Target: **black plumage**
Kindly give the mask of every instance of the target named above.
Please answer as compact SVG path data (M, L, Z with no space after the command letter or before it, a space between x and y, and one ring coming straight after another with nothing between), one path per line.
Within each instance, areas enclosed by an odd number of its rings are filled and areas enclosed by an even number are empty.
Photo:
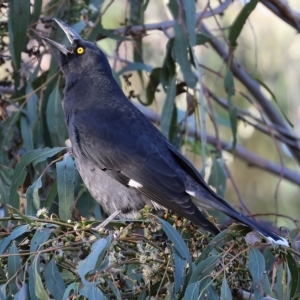
M122 216L131 218L136 216L137 212L147 204L156 207L165 207L201 226L212 233L217 234L218 230L200 211L204 208L216 208L237 221L247 225L261 234L271 243L289 246L286 240L257 223L240 214L227 202L209 188L193 165L173 146L165 138L126 97L114 79L110 66L103 52L94 44L81 38L74 30L61 20L54 19L64 31L71 44L70 49L51 40L45 39L48 43L60 50L60 65L66 79L65 94L63 105L68 129L76 164L84 182L94 198L100 203L105 211L109 214L120 210Z

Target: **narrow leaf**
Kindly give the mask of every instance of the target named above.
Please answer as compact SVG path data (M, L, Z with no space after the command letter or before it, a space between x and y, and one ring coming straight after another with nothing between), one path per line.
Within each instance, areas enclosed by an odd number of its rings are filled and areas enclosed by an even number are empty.
M282 108L281 108L277 99L275 95L272 91L263 81L256 77L253 77L256 81L266 89L270 94L275 103L276 103L278 108L282 114L285 119L291 127L295 127L294 126L290 120L289 120L287 116L284 112Z
M259 0L250 0L243 8L233 23L230 29L229 34L229 42L231 47L234 48L237 46L237 39L242 31L243 27L251 13L255 8Z
M174 289L175 293L178 293L184 281L185 275L186 277L185 271L186 263L186 259L184 259L181 257L176 249L177 248L173 248L174 261L175 267L174 275L175 281L175 285Z
M141 62L130 62L118 72L116 73L119 75L121 75L126 72L134 71L138 71L143 70L149 73L152 71L152 67L151 66Z
M80 294L88 299L106 300L107 298L100 289L94 286L84 286L79 292Z
M299 285L298 287L300 273L298 265L293 257L289 251L288 251L286 256L288 265L291 275L291 283L290 298L293 299L296 295L296 293L299 289Z
M262 290L264 278L265 266L265 261L263 256L260 251L255 248L250 249L249 260L249 264L248 262L249 270L250 272L253 280L253 284L254 292L255 299L261 299L259 298L263 296L263 290Z
M90 285L94 285L98 283L94 283L96 282L91 283L86 280L85 277L89 272L94 270L96 267L99 257L100 256L105 252L107 244L107 240L102 238L93 244L91 251L91 253L83 260L78 263L78 274L80 277L83 284L87 286Z
M227 180L226 172L224 166L224 161L221 159L216 159L214 156L210 176L208 180L208 184L216 188L218 194L222 197L226 196L225 195L226 187L226 178Z
M160 82L160 77L162 68L154 68L151 73L149 77L149 81L146 90L146 95L147 99L146 103L142 103L143 105L148 106L152 104L154 99L155 99L155 94L158 86Z
M51 148L53 149L47 148L34 150L29 152L22 156L15 169L12 180L12 184L9 197L9 201L10 205L18 209L19 207L19 200L18 189L23 183L26 177L26 168L28 164L33 163L34 166L40 162L45 160L49 157L51 157L67 148L63 147L59 148L58 147L56 148Z
M195 31L196 25L195 13L196 13L195 1L193 0L186 0L182 2L183 4L185 15L185 20L188 33L189 41L189 43L191 47L195 46L196 42L196 35Z
M38 191L42 186L42 178L41 176L30 186L29 186L26 192L26 199L27 203L26 208L26 214L29 215L33 216L36 215L37 210L41 207L40 202Z
M32 224L33 222L30 218L25 215L18 210L11 206L7 204L7 209L11 210L12 211L20 217L28 224Z
M171 80L167 89L167 93L165 102L162 110L161 117L161 132L169 139L170 132L171 128L171 123L172 119L173 111L176 107L175 106L176 88L175 84L176 80L175 78Z
M237 141L237 119L238 121L237 114L237 110L235 106L232 101L232 97L235 93L235 89L233 75L229 68L228 68L225 76L224 83L225 91L226 91L228 95L227 100L228 101L229 115L231 126L233 137L233 148L235 148Z
M46 115L47 124L53 146L60 146L64 145L67 137L67 131L64 119L64 115L62 105L62 101L61 96L59 90L59 85L56 85L53 90L49 96L47 104Z
M32 263L34 278L34 288L36 297L44 300L49 299L49 297L42 283L40 272L39 255L37 255L34 260L33 265Z
M19 70L21 63L21 53L25 48L27 40L27 28L29 27L30 17L30 0L23 0L21 1L9 1L9 11L8 9L9 15L8 20L9 42L9 46L12 57L13 62L16 70Z
M186 83L188 87L194 88L196 84L196 78L191 68L191 63L188 58L189 52L188 48L189 46L186 34L181 26L177 23L176 23L174 27L175 37L174 43L174 47L173 49L176 60L180 66L180 68L183 74L184 80Z
M56 163L57 173L57 186L59 201L59 215L61 219L66 220L71 219L71 213L70 209L74 202L74 193L75 171L75 166L73 160L67 152L62 161Z
M199 294L200 290L200 284L199 282L196 282L189 284L186 289L184 296L184 299L198 299Z
M23 276L21 261L17 247L15 242L13 242L9 253L10 255L8 258L7 268L8 270L9 286L10 292L11 294L15 294L19 291L18 287L16 283L17 282L18 282L17 276L18 277L22 278Z
M62 298L62 300L66 300L70 299L69 296L72 291L72 293L74 296L77 296L79 292L79 289L80 283L74 282L70 284L66 289Z
M14 295L14 300L20 300L29 299L29 289L28 285L24 282L22 282L22 286L20 290Z
M221 292L220 300L232 300L232 296L230 288L228 284L225 276L224 275L222 283Z
M47 228L41 228L36 231L31 241L30 246L30 252L33 253L39 250L41 250L40 247L40 246L48 240L52 232L53 231ZM32 263L35 257L36 256L32 256Z
M51 259L49 263L46 265L44 276L45 274L45 282L47 287L54 299L62 299L63 296L66 289L63 279L58 269L54 260L55 259Z
M27 224L23 225L21 225L13 229L13 230L10 235L1 240L0 249L0 255L4 253L4 252L11 242L11 241L15 240L23 234L30 231L29 229L29 225Z
M176 229L172 227L169 223L157 217L156 217L158 220L162 225L164 231L168 237L174 245L175 249L177 250L179 255L184 259L187 259L189 263L190 261L191 263L191 259L189 251L186 245L181 236Z

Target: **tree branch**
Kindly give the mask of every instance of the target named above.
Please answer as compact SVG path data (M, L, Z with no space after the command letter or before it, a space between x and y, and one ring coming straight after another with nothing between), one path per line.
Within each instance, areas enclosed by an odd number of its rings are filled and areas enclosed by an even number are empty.
M282 177L300 186L300 176L298 173L288 169L278 164L269 161L250 151L249 151L240 145L236 145L234 152L235 156L238 157L248 163L249 166L256 167L265 171L273 174L279 177L282 173ZM160 117L156 114L144 106L140 104L135 104L138 109L152 122L158 125L160 124ZM231 143L227 142L223 140L219 140L221 145L222 149L228 152L233 152ZM187 134L200 140L201 140L201 135L199 131L195 131L194 129L188 128ZM217 145L217 138L209 134L206 134L207 140L208 143L215 146Z
M134 35L142 31L160 30L165 31L165 30L174 26L176 22L175 20L169 20L167 21L166 21L154 23L142 25L128 26L122 27L114 30L114 33L120 35ZM202 19L212 17L210 16L221 14L225 11L232 2L232 0L226 0L222 3L216 8L208 11L200 12L195 15L195 19L197 20L200 18Z
M260 2L263 4L276 15L281 19L294 28L299 32L300 30L300 14L291 10L286 1L276 0L261 0Z
M234 59L232 62L230 68L234 75L248 90L256 100L260 106L261 106L269 120L276 125L281 127L290 134L284 136L289 140L293 134L288 126L285 121L280 114L274 107L269 100L265 97L261 91L260 86ZM202 32L211 38L209 42L212 47L219 55L226 62L229 58L229 53L226 46L217 39L208 29L203 23L201 27ZM295 159L300 166L300 152L296 147L296 149L287 144L287 146ZM293 142L297 143L299 149L299 141L292 139Z

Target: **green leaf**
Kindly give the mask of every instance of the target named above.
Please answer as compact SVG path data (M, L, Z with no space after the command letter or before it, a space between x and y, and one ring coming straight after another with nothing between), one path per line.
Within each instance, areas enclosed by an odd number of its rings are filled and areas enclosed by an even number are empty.
M43 228L36 230L36 231L31 241L30 246L30 252L33 253L39 250L40 252L40 246L46 242L49 238L52 232L53 231L47 228ZM36 257L34 256L31 257L32 263L34 259Z
M196 26L196 20L195 15L196 11L195 2L194 0L186 0L182 2L185 14L185 20L188 33L189 43L191 47L195 46L196 42L196 34L195 30Z
M9 42L9 46L10 52L12 56L12 60L16 70L19 70L21 66L21 53L25 48L27 41L27 30L29 26L30 18L30 0L23 0L21 1L9 1L9 11L8 9L9 15L8 20Z
M13 242L9 253L11 255L8 257L7 268L8 272L9 284L10 293L12 294L16 294L19 290L17 284L16 286L16 282L18 282L17 277L19 278L23 278L23 274L21 261L17 247L15 242Z
M149 77L149 81L147 86L146 89L146 94L147 100L144 104L144 102L142 102L143 105L148 106L152 104L154 99L155 99L155 94L157 90L157 88L160 82L160 79L162 68L154 68L151 73Z
M27 116L22 114L20 120L21 132L22 140L23 140L26 151L27 152L33 150L33 139L32 130L28 118L27 120Z
M196 37L196 45L202 45L206 43L211 41L211 37L204 34L197 34Z
M131 39L125 36L120 35L115 33L114 32L113 30L109 30L102 27L102 23L101 25L100 23L97 29L98 33L98 40L101 40L103 36L104 37L111 38L111 39L119 41L132 41Z
M71 293L75 295L73 296L77 296L79 292L80 283L76 282L74 282L70 284L66 289L62 298L62 300L69 300L70 298L69 299L70 292L73 292Z
M186 245L181 236L176 229L172 227L169 223L157 217L156 217L161 224L164 231L168 237L174 245L174 246L181 258L186 259L190 264L191 260L191 259L189 251Z
M130 4L130 20L132 25L135 25L144 24L144 0L139 0L141 1L131 1ZM141 63L143 63L143 45L142 36L138 34L135 38L133 50L133 58L134 62ZM143 75L141 71L138 72L141 81L142 83L144 82L143 77Z
M29 280L29 289L30 299L33 300L39 300L36 296L35 292L35 288L34 271L33 266L30 266L28 270Z
M198 298L200 300L208 300L206 299L213 300L219 300L219 296L216 291L212 283L213 283L212 279L206 276L206 277L201 279L200 284L200 294Z
M20 111L17 107L17 111L12 113L11 117L5 121L1 124L0 139L0 164L5 165L9 164L8 159L7 153L7 149L11 149L11 141L13 138L14 131L15 127L14 127L16 123L19 119L20 113Z
M248 266L253 280L253 284L254 292L255 299L260 299L263 295L262 287L264 279L265 265L265 261L263 256L260 251L255 248L251 248L249 255L249 259Z
M15 208L7 204L6 206L8 207L6 208L12 211L24 220L27 224L31 225L33 222L30 218L25 215Z
M225 90L228 95L227 99L228 103L228 107L229 115L231 126L233 137L233 148L235 148L237 141L237 119L238 121L237 115L237 111L236 107L232 101L232 97L235 93L235 91L234 80L233 75L229 68L227 70L224 81L224 86Z
M151 66L144 63L138 62L129 62L116 74L120 75L126 72L136 71L143 70L149 73L152 71L152 67Z
M214 256L210 256L203 260L197 265L192 274L189 282L192 283L197 281L201 281L201 279L203 279L211 273L218 263L220 259L220 256L218 255Z
M243 27L251 13L255 8L259 0L251 0L245 5L239 14L236 18L231 27L229 33L229 38L228 36L230 46L234 49L237 45L237 39L242 31Z
M20 290L14 295L14 300L20 300L29 299L29 290L28 285L24 282L22 282L22 286Z
M40 270L39 255L36 255L34 260L32 264L33 269L34 283L34 289L36 297L43 300L49 299L49 297L42 283L41 277L40 274Z
M107 298L100 289L94 286L83 286L85 287L81 288L79 292L80 294L88 299L106 300Z
M290 298L292 299L296 298L297 294L296 294L299 290L300 287L298 286L299 282L300 274L299 268L297 263L289 251L287 251L287 253L286 257L288 265L291 275L291 281Z
M64 114L62 106L62 101L58 86L57 84L49 96L47 104L47 108L46 113L47 124L53 146L60 146L65 145L65 141L68 135L67 130L65 123Z
M54 259L51 259L49 263L47 265L45 269L45 274L44 272L46 286L50 292L50 293L54 299L62 299L63 296L66 289L66 287L62 277L57 267Z
M101 263L105 256L108 244L108 240L102 238L94 243L92 246L91 253L83 260L78 263L78 274L80 277L83 284L87 286L90 285L95 285L99 284L97 282L93 282L91 283L86 280L85 277L89 272L95 270L96 266Z
M62 161L56 163L57 173L57 186L59 202L59 214L60 218L64 220L68 220L72 217L70 209L74 202L74 192L75 172L75 168L74 161L67 152Z
M49 210L54 200L57 195L57 181L55 181L52 185L50 190L46 198L44 205L45 208Z
M174 27L175 36L173 52L176 59L178 63L183 74L184 80L186 83L188 87L194 88L196 84L196 78L191 68L191 63L188 58L189 52L188 48L189 46L186 34L181 26L177 23L176 23Z
M213 162L210 176L208 180L208 184L216 188L217 192L220 196L224 198L226 189L226 181L227 177L226 175L226 171L224 167L224 163L223 159L216 159L214 156L213 158Z
M116 287L115 286L112 280L111 280L107 278L105 278L105 280L108 285L112 291L115 296L117 300L122 300L122 297L119 289Z
M225 276L224 275L222 283L221 292L220 300L232 300L232 296L230 288L228 284Z
M195 264L197 265L202 261L207 258L212 250L213 249L216 247L221 247L226 243L232 240L232 236L231 238L228 234L228 231L231 229L229 228L222 231L210 241L210 242L205 248L202 252L200 256L198 258Z
M33 6L33 11L31 15L31 23L34 23L38 21L39 19L42 6L42 0L35 0Z
M172 55L174 44L174 38L172 38L167 42L166 49L166 55L164 59L164 60L160 77L160 81L164 90L166 90L166 88L169 84L169 82L173 80L175 76L176 69L175 62Z
M176 88L175 81L176 83L176 78L174 78L169 84L167 91L166 99L162 110L161 117L161 131L169 140L170 134L172 117L173 113L173 110L176 109L175 102L176 92Z
M23 225L21 225L14 228L9 236L8 236L1 240L0 245L0 255L4 253L4 252L11 242L11 241L15 240L26 232L29 232L29 225L27 224Z
M26 199L27 203L26 208L26 214L29 215L33 216L36 215L37 211L41 206L40 204L40 200L39 196L38 191L42 186L42 175L30 186L29 186L26 192Z
M39 149L31 151L22 156L15 169L12 180L12 184L9 197L9 201L10 205L18 209L19 207L19 200L18 189L23 183L26 177L26 168L28 164L32 163L34 166L50 157L51 157L67 148L64 147L57 147L51 149L49 148Z
M276 259L274 255L271 247L267 247L264 251L263 253L266 266L266 271L271 271L276 260Z
M174 261L175 267L174 274L175 284L174 289L175 293L178 293L184 281L185 276L186 259L183 259L179 254L175 247L173 249Z
M295 127L294 126L290 120L289 120L287 116L284 112L282 108L281 108L277 99L275 95L272 91L263 81L256 77L251 76L253 77L251 78L253 78L269 92L272 98L276 104L281 113L285 119L291 127Z
M188 285L185 292L184 297L185 300L192 299L198 299L199 294L200 290L200 284L199 282L195 282Z

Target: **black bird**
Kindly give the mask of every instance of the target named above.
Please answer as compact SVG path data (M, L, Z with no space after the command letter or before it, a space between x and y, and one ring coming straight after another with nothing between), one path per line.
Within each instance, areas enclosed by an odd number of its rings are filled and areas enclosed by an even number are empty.
M263 226L240 214L231 205L209 188L197 170L161 133L126 97L114 79L107 59L102 51L93 43L83 39L66 23L58 19L54 19L64 32L72 45L68 48L50 39L44 38L49 44L57 48L60 52L60 65L66 80L63 105L68 130L77 167L84 182L92 195L109 215L118 210L124 218L134 218L140 210L147 204L159 208L167 208L201 226L215 235L220 231L201 213L201 209L214 208L221 211L235 220L248 226L262 235L271 243L289 247L288 241Z

